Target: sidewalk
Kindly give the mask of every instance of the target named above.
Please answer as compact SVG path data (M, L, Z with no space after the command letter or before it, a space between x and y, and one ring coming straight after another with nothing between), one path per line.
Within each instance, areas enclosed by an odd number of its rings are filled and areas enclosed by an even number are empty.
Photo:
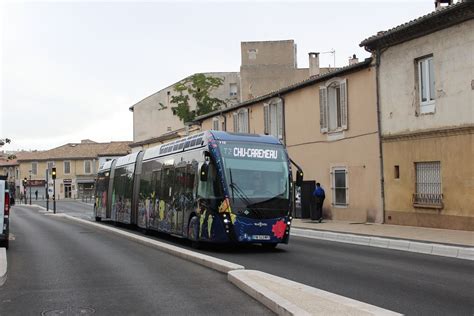
M442 229L419 227L369 223L362 223L325 220L321 223L307 219L293 219L292 224L292 228L308 229L322 231L326 231L338 233L344 233L368 236L373 236L385 238L401 239L414 241L453 245L465 247L474 247L474 232L466 231Z

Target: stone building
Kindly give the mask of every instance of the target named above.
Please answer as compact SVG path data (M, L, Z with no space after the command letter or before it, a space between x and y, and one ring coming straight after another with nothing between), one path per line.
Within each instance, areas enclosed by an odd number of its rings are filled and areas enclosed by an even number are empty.
M56 167L57 176L56 181L56 199L89 197L93 195L94 185L95 179L99 166L107 161L120 156L127 155L130 151L129 142L121 142L99 143L88 140L84 140L79 143L70 143L50 150L42 151L23 152L18 157L19 168L18 175L18 179L26 179L27 186L23 186L23 181L19 181L20 185L18 194L22 192L29 195L30 187L35 198L34 192L38 191L38 199L46 198L46 188L48 187L49 193L52 197L53 191L53 182L51 178L51 168Z
M360 45L372 53L377 61L378 87L383 155L383 169L385 200L385 222L391 224L470 230L474 230L474 26L474 2L462 1L452 5L441 7L438 0L436 11L366 39Z
M329 219L362 222L382 222L383 218L380 174L381 174L376 103L375 69L370 58L362 62L353 59L350 65L332 72L323 74L241 103L235 106L198 117L196 121L200 123L203 130L214 129L218 126L229 132L244 132L273 135L281 140L286 146L290 157L304 170L305 180L302 195L310 196L315 182L320 182L326 191L326 201L324 207L324 217ZM317 73L319 69L311 69L312 73ZM310 63L313 67L317 67L317 63ZM307 206L303 211L309 211Z

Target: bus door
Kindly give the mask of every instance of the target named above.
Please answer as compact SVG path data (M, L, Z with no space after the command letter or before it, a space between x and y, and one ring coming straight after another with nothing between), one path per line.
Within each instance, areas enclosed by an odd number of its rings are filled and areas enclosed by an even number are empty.
M107 201L106 208L106 218L109 219L111 218L112 198L113 185L115 173L115 168L116 162L115 158L112 162L110 169L108 187Z
M186 177L187 169L186 164L178 165L179 166L175 169L174 194L173 193L174 199L173 221L172 225L173 233L179 235L183 235L184 216L185 208L187 203L186 188Z
M141 151L137 156L135 165L135 169L133 181L132 198L131 206L130 223L135 226L138 222L138 206L139 192L140 180L142 172L142 158L144 154L144 151Z

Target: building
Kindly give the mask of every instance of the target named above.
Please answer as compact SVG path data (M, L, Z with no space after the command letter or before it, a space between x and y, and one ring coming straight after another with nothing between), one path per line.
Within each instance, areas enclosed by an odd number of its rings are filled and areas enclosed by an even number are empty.
M21 183L19 192L25 193L29 196L31 187L33 199L37 190L39 199L46 198L46 184L48 181L49 194L53 195L53 183L51 177L51 168L56 167L57 177L55 182L56 186L56 199L89 197L93 195L94 183L97 171L101 164L116 157L127 155L130 151L129 146L130 142L121 142L97 143L90 140L84 140L79 143L70 143L50 150L42 151L23 152L18 158L19 168L18 179L26 179L27 184L26 187Z
M474 230L474 59L474 2L462 1L457 4L441 7L438 0L436 11L366 39L360 45L372 53L377 62L379 106L380 112L385 202L385 222L391 224L470 230Z
M176 105L171 102L173 96L178 95L174 88L179 82L162 89L138 102L129 108L133 113L133 142L138 143L147 144L154 139L168 133L184 128L184 124L178 116L174 115L173 109ZM203 74L208 77L210 76L223 79L223 84L219 87L212 91L212 97L218 98L224 101L229 105L237 104L239 100L240 79L238 72L212 72ZM191 111L197 107L194 99L190 98L189 102Z
M319 54L315 53L310 53L310 63L318 65L312 69L318 71L311 73L309 68L297 68L296 45L293 40L241 42L241 63L240 72L228 72L206 73L203 75L217 77L223 79L223 85L211 92L211 97L216 97L226 102L226 107L230 107L243 101L257 97L309 78L312 75L317 75L329 72L332 69L319 67ZM178 137L190 132L189 128L174 113L172 109L175 105L171 103L172 96L176 95L174 88L177 82L145 98L129 108L133 113L133 145L134 151L159 143L163 139L169 140L171 135ZM193 111L196 106L195 100L190 98L190 107Z
M7 181L9 189L14 195L19 188L19 183L18 179L19 171L19 164L15 153L2 153L0 156L0 175L7 176Z
M202 130L221 128L231 132L244 132L273 135L285 143L290 156L304 171L305 183L302 189L303 196L310 196L315 182L320 182L326 191L326 199L324 207L324 218L362 222L383 222L383 214L380 176L381 172L379 132L377 120L375 68L370 58L362 62L352 59L349 66L324 74L317 75L298 83L241 103L237 105L198 117L196 121L201 124ZM310 72L318 74L318 63L311 60L316 57L310 53Z

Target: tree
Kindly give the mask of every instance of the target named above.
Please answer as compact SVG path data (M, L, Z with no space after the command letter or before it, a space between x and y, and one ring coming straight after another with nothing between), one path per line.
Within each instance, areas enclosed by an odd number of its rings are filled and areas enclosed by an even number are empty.
M226 103L224 101L210 96L210 92L223 84L223 79L202 74L194 74L175 85L174 90L178 94L176 96L172 96L170 102L177 105L172 107L173 113L179 117L184 123L191 121L197 116L203 115L218 109ZM196 111L191 111L189 106L190 96L196 100Z
M11 142L12 141L8 138L4 138L6 139L0 139L0 147Z

